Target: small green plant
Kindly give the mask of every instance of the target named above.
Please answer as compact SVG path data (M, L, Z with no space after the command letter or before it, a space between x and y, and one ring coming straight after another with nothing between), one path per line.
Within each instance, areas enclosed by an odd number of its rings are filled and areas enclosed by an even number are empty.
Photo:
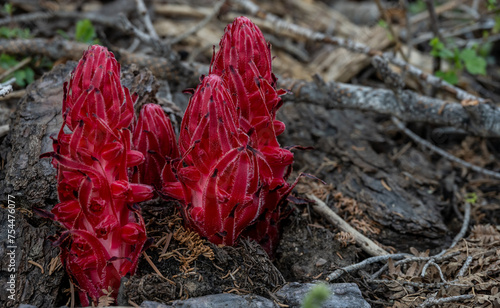
M0 28L0 38L5 38L9 39L16 38L20 38L24 39L31 38L31 34L29 29L27 28L11 28L3 26L1 27Z
M443 71L437 71L435 75L452 84L458 83L458 74L464 69L471 74L476 75L485 75L487 63L483 54L481 54L481 49L477 46L469 47L462 49L456 47L452 49L447 48L436 36L430 42L430 46L432 47L431 54L432 56L437 57L450 62L453 66L451 70L445 72Z
M2 82L14 77L16 78L16 84L21 87L24 87L34 81L35 73L31 67L26 67L17 70L7 76ZM15 57L5 54L0 54L0 67L5 70L7 70L13 67L19 63Z
M426 10L426 5L424 1L422 0L419 0L409 3L409 7L408 8L410 13L412 14L416 14L422 12Z
M476 204L478 199L478 197L476 193L472 192L473 193L467 193L466 196L465 201L471 204L472 205Z
M14 9L12 4L10 3L5 3L2 10L4 13L10 16L13 14Z
M75 40L83 43L92 44L97 44L99 43L96 37L96 34L95 29L92 23L89 19L85 19L78 21L76 25L75 36Z
M318 284L311 288L311 289L305 296L302 304L302 308L320 308L325 301L327 300L330 295L330 293L329 289L326 285L321 283L322 284Z
M490 11L495 10L497 7L497 0L487 0L487 9Z

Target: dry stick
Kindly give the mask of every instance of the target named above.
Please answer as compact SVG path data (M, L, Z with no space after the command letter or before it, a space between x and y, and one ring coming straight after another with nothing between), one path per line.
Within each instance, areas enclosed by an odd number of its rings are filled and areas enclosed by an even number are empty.
M448 249L445 249L438 254L433 257L433 259L432 259L427 262L422 270L421 277L424 277L429 266L433 261L434 263L434 258L440 257L442 256L448 251L455 247L462 238L464 237L469 225L471 210L471 206L469 202L465 202L464 218L463 223L461 229L452 242L452 243Z
M217 15L224 4L225 4L226 0L220 0L215 4L213 9L210 14L206 15L200 22L189 29L187 31L172 39L167 41L167 43L172 45L177 43L183 40L197 32L207 24Z
M141 0L136 0L136 4L139 14L142 18L142 20L145 25L147 30L148 30L149 34L153 39L158 40L159 40L159 37L152 23L147 9L143 1Z
M74 285L70 280L70 286L71 300L70 307L73 308L75 307L75 292Z
M13 91L12 85L16 80L16 78L12 78L3 83L0 83L0 97L3 97L7 95Z
M435 36L438 37L441 42L443 42L443 38L439 30L437 15L435 9L434 4L432 0L425 0L431 23L431 28Z
M165 277L158 269L151 259L144 250L142 253L144 257L148 263L152 268L158 276L162 278L168 282L173 285L175 285L175 282Z
M250 13L266 20L274 24L277 29L281 29L286 31L290 31L298 35L306 38L310 40L326 43L341 47L354 52L365 54L371 57L376 56L382 56L391 63L399 67L429 84L443 89L453 94L459 99L463 100L468 99L476 100L479 102L486 102L483 98L478 97L450 84L442 79L430 74L426 74L419 69L401 59L395 57L388 53L383 54L380 50L375 50L364 44L350 40L338 37L328 35L308 29L286 21L274 15L261 10L256 4L248 0L232 0L242 6Z
M400 102L392 91L387 89L379 89L357 85L334 82L325 83L318 80L311 82L299 81L292 79L279 80L279 86L290 90L293 94L283 96L284 101L300 102L324 106L328 109L351 109L367 111L374 111L382 114L393 115L406 122L422 122L445 126L460 128L475 135L485 137L500 137L500 108L489 104L463 105L449 102L417 94L416 92L409 90L402 91Z
M152 46L156 51L162 55L167 53L167 49L159 40L137 28L136 26L131 23L125 15L119 13L118 17L119 23L116 25L125 31L124 32L132 33L143 42L148 44Z
M6 25L10 23L26 23L46 19L54 18L77 19L88 19L96 23L102 24L106 26L112 27L116 27L115 24L117 20L116 18L110 18L110 16L105 16L101 14L93 12L80 12L58 11L50 11L48 12L37 12L24 14L0 19L0 26Z
M425 261L429 261L434 256L428 256L426 257L412 257L395 262L394 264L395 268L396 266L408 263L415 262ZM439 261L444 261L449 259L460 254L460 253L461 252L457 251L447 255L439 257L440 258L434 258L434 261L438 262ZM370 281L376 279L388 268L388 264L386 264L382 267L375 273L370 277L369 278Z
M396 280L380 279L375 279L373 280L367 280L371 283L382 284L388 284L392 283L397 282L398 284L407 285L419 288L439 288L445 286L451 286L466 287L464 288L470 287L470 285L451 282L428 283L423 283L404 280L400 280L394 281Z
M118 60L122 65L129 64L135 64L141 67L146 67L150 69L157 78L163 79L195 85L199 83L199 76L204 69L193 64L187 64L171 59L172 57L158 57L140 54L141 53L131 53L119 48L114 48L113 50L117 56ZM61 38L48 39L40 38L32 39L16 39L12 40L0 39L0 53L34 55L32 54L43 55L52 59L59 59L63 58L68 59L77 60L81 58L82 52L88 48L88 44L65 40ZM176 57L175 53L171 53L173 57Z
M380 13L387 25L390 33L396 44L396 51L400 53L400 54L407 63L408 59L404 53L401 48L402 46L399 36L395 31L392 25L392 23L386 11L383 7L380 0L375 0L375 2Z
M30 57L28 57L18 63L14 66L10 68L1 74L0 75L0 80L4 79L6 77L10 74L14 72L23 67L31 61L33 59Z
M451 161L459 164L467 168L479 173L490 176L495 178L500 179L500 173L493 171L485 169L467 162L452 155L438 147L432 144L426 140L420 137L407 128L404 124L395 117L391 117L393 123L409 137L415 142L427 148L433 152L437 153L443 157Z
M2 97L0 94L0 101L4 101L12 99L19 99L23 97L25 95L26 91L26 90L23 89L23 90L14 91L10 93L9 94L7 97ZM0 87L1 89L1 85Z
M468 294L466 295L459 295L436 299L435 297L431 297L425 300L419 307L423 308L446 303L454 302L458 302L469 299L471 299L475 296L472 294Z
M410 59L412 51L414 45L412 37L413 35L412 30L412 26L410 22L410 18L409 5L408 0L402 0L401 2L403 6L403 9L405 13L406 36L406 44L407 48L406 59Z
M435 37L439 38L440 41L444 43L443 37L442 36L439 31L438 24L437 16L435 10L433 0L425 0L426 5L429 13L431 24L431 28ZM441 60L439 57L435 56L433 58L433 74L434 74L441 69ZM436 92L437 92L435 87L432 87L431 92L431 96L435 96Z
M466 260L463 265L459 271L457 275L457 278L463 277L465 274L465 273L470 265L473 259L473 257L472 256L468 256Z
M127 34L133 35L145 43L152 46L156 52L172 61L178 60L175 53L171 52L169 48L159 40L158 36L155 31L151 34L146 33L139 29L130 22L124 14L119 14L115 17L105 16L96 12L76 12L54 11L49 12L40 12L32 13L16 16L12 18L8 18L0 19L0 26L12 22L22 22L24 23L39 20L53 18L76 19L88 19L96 23L102 24L106 26L121 30ZM149 32L154 31L154 28L150 28L147 23L146 16L142 15L147 28ZM150 18L148 23L151 23Z
M442 13L450 10L460 5L463 1L464 0L455 0L453 1L449 1L435 8L435 11L436 15L442 14ZM415 24L425 20L429 18L429 14L428 10L418 14L412 17L411 18L409 22L412 24Z
M321 215L340 230L350 233L353 237L358 245L367 253L373 256L377 256L388 255L389 253L380 247L371 240L352 227L339 216L334 212L321 200L313 194L308 194L307 197L317 202L313 206L313 208L317 213Z
M447 282L447 281L444 276L440 267L438 264L431 260L429 260L427 264L426 262L426 266L428 264L434 266L437 270L440 276L442 282Z
M335 270L334 272L327 276L326 281L332 281L341 277L344 273L348 273L362 269L371 264L376 263L383 261L387 261L389 259L395 260L404 258L412 255L405 253L398 254L393 254L371 257L366 259L361 262L354 264Z
M445 158L458 163L477 172L478 172L500 179L500 173L488 170L471 164L460 159L433 145L429 142L421 138L406 127L396 116L391 117L394 124L414 141L441 155ZM384 82L394 93L395 98L399 106L403 106L404 104L402 98L403 91L402 90L405 85L404 81L400 74L393 72L386 59L379 56L372 57L372 64L382 76ZM480 105L478 104L471 104L474 105ZM486 104L481 104L483 106Z

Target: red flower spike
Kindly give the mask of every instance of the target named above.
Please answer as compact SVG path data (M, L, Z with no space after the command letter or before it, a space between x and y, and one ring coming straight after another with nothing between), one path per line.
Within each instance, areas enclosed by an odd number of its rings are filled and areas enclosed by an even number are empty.
M212 59L209 76L205 77L192 96L182 122L179 140L181 160L173 166L179 183L163 183L162 194L180 200L186 225L216 244L234 245L242 235L257 240L269 254L273 253L279 239L279 223L288 212L286 199L294 186L286 183L293 161L293 155L289 150L281 148L276 138L285 128L283 123L275 119L276 113L282 104L281 97L286 91L276 89L276 79L271 69L271 57L270 48L258 27L245 17L240 17L227 26L218 51Z
M274 87L276 82L276 78L272 72L271 65L272 58L271 57L270 46L266 41L260 29L247 17L242 16L235 19L233 23L229 24L226 28L223 36L219 44L220 49L212 58L209 74L216 74L221 76L225 74L230 66L235 67L238 73L242 75L244 80L248 82L253 82L252 76L248 70L248 63L251 62L255 63L258 73L257 75L261 77Z
M97 305L99 297L103 295L102 290L113 289L112 297L117 295L121 277L129 273L133 275L139 257L146 240L146 232L142 217L130 205L153 197L152 187L144 184L130 184L128 176L130 167L135 167L145 162L144 154L131 148L132 134L128 128L134 118L133 104L136 98L120 83L120 67L113 54L103 47L94 45L86 51L64 89L63 113L64 123L54 144L54 152L43 155L43 157L51 156L58 171L58 192L60 203L52 209L52 217L67 229L56 242L62 249L61 260L72 280L78 288L82 306L89 306L91 301Z
M175 134L170 120L165 114L161 106L154 104L147 104L142 107L137 123L134 126L133 143L136 150L143 154L145 158L145 162L137 167L132 178L134 182L146 184L161 188L162 184L162 180L166 182L176 182L177 180L172 170L172 162L179 158L179 154L176 142Z

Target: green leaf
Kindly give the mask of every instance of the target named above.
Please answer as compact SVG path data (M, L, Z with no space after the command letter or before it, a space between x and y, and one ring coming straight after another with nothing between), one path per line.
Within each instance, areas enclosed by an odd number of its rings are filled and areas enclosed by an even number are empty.
M490 11L494 10L496 8L497 4L497 0L488 0L487 3L487 9Z
M416 14L426 10L426 5L424 1L422 0L419 0L409 3L409 12L412 14Z
M443 48L439 53L439 57L443 59L452 59L454 57L454 53L450 50L446 48Z
M475 57L477 58L470 59L469 61L465 62L465 66L467 71L472 74L486 75L486 69L487 63L485 59L480 57Z
M91 21L87 19L83 19L83 20L78 21L76 25L75 35L75 39L80 42L87 43L92 43L95 37L96 36L94 27Z
M26 84L25 80L26 78L26 74L25 70L18 70L14 72L14 76L16 79L16 84L21 87L24 87Z
M466 196L465 201L473 205L477 202L478 198L477 194L473 192L471 193L467 193Z
M3 7L4 12L8 15L12 15L14 10L13 9L13 5L11 3L7 3L5 4L4 5L4 9Z
M35 74L32 68L28 67L24 69L26 73L26 77L25 79L27 84L29 84L33 82L34 80Z
M486 73L486 66L487 64L485 59L477 55L477 54L476 50L469 48L465 48L467 49L463 49L460 53L460 58L464 63L466 69L469 73L474 74L478 74L485 75Z
M500 32L500 16L496 16L495 19L494 17L495 23L492 30L493 33L497 33Z
M434 37L429 43L432 48L431 52L430 52L432 56L437 57L444 59L451 59L454 57L454 53L450 50L445 47L444 43L443 43L438 39L440 38Z
M4 69L8 69L16 65L18 62L14 57L7 54L1 54L0 57L0 67Z
M458 82L458 77L456 72L454 71L448 71L446 72L438 71L434 74L438 77L441 78L445 81L453 85L457 84Z
M0 37L9 39L12 38L31 38L30 30L27 28L22 29L20 28L9 28L7 27L4 26L0 27Z

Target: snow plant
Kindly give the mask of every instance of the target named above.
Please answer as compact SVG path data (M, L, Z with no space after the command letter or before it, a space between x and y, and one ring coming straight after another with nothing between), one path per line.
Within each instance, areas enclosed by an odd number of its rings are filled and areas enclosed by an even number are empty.
M57 169L57 189L60 202L49 212L40 213L58 222L66 229L57 238L55 242L61 249L61 260L72 281L78 288L81 306L89 306L90 302L97 303L104 290L113 289L112 296L116 298L121 278L128 274L134 274L138 260L147 239L144 221L135 203L153 198L153 185L158 183L161 172L157 167L157 163L165 163L167 154L173 155L177 150L171 124L159 106L145 106L138 121L133 125L136 129L134 134L129 130L135 120L134 105L137 95L131 95L128 89L120 84L120 67L113 54L103 47L95 45L86 50L71 76L69 83L65 83L62 108L63 124L57 137L53 142L53 152L41 156L52 157L52 163ZM128 178L133 173L134 183ZM136 137L132 143L132 135Z
M62 108L63 124L53 144L53 151L41 157L51 157L57 173L59 203L49 212L38 212L60 223L65 229L54 242L61 247L61 261L79 292L81 305L97 304L99 298L112 289L112 296L116 298L121 278L134 272L147 239L144 221L136 203L150 199L157 193L179 201L185 224L212 242L218 244L233 245L242 237L254 238L271 255L275 249L279 238L279 223L287 213L287 198L295 185L287 182L293 160L291 150L280 147L276 137L285 130L285 125L276 119L276 113L282 104L281 96L286 92L276 88L276 78L272 72L270 47L258 27L245 17L239 17L225 29L218 52L214 54L208 76L202 77L200 85L194 90L181 124L178 144L171 124L160 106L152 104L144 105L137 120L134 113L134 103L138 97L120 83L120 67L113 54L103 47L96 45L89 47L65 84Z
M288 149L281 148L276 137L284 131L285 125L276 119L276 112L282 104L281 96L286 91L276 89L276 78L272 71L270 46L265 40L261 31L247 17L239 17L225 29L218 52L214 54L208 76L204 77L191 98L181 124L179 142L180 160L174 167L179 182L164 182L162 192L166 195L180 200L185 224L215 244L234 245L240 237L249 237L259 242L269 254L273 252L279 238L279 221L284 217L287 199L294 185L287 182L294 156Z

